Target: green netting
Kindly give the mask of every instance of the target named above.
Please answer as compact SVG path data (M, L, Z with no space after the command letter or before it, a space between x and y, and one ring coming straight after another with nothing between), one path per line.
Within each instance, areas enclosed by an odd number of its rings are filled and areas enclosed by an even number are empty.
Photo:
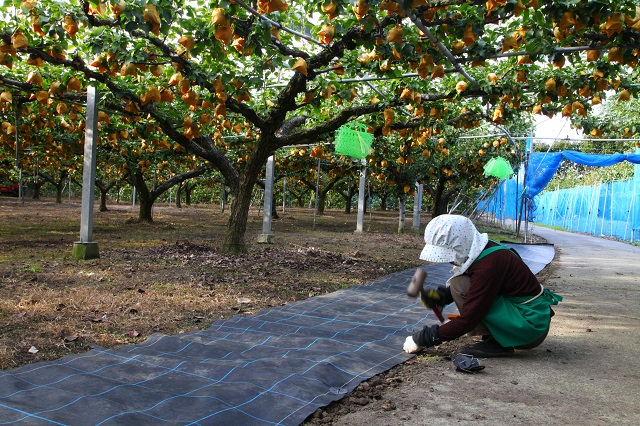
M374 136L366 131L366 125L356 122L351 122L340 127L336 133L335 152L342 155L345 155L361 159L365 158L369 153Z
M511 166L504 158L500 157L496 157L491 159L485 164L484 169L484 174L487 176L494 176L503 179L512 175L514 172Z

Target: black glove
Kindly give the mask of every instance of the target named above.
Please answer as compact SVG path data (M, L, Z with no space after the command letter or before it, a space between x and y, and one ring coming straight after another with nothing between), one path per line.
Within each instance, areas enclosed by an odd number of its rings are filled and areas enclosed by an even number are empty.
M434 309L434 307L439 307L441 308L453 302L453 299L451 295L451 291L449 287L439 286L435 288L429 288L425 289L425 294L421 293L421 301L426 308L430 309Z
M413 333L412 337L414 342L419 346L424 348L439 345L441 341L438 331L439 327L438 323L433 325L422 327L422 330Z
M463 354L458 354L453 360L454 365L456 366L459 371L470 373L475 373L484 369L486 367L480 363L477 359L472 356Z

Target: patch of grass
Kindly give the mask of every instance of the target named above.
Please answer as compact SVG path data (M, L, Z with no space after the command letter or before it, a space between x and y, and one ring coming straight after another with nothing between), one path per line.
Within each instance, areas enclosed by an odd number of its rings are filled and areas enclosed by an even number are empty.
M23 268L22 268L24 272L29 272L38 273L42 271L42 267L40 264L33 262L35 263L28 264L23 266Z
M549 225L538 223L536 223L536 226L544 227L549 229L561 231L565 231L569 232L571 231L567 228L562 227L553 225Z

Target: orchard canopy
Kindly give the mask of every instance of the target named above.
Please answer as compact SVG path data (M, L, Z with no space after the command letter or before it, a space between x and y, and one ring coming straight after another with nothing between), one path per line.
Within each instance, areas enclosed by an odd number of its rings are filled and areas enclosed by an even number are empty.
M315 147L293 151L335 164L349 160L331 153L335 130L352 120L365 124L375 138L367 163L382 188L395 188L399 196L410 193L415 182L423 183L437 206L454 190L481 183L484 163L497 154L517 162L507 138L478 142L458 136L493 126L523 137L534 114L580 117L587 133L597 136L602 129L588 126L591 107L609 98L627 100L638 91L636 68L640 45L640 16L634 0L229 0L225 1L185 0L5 0L0 8L0 111L1 117L0 156L4 169L12 169L16 152L22 171L39 165L41 172L59 176L76 173L81 166L86 86L95 86L100 94L99 181L123 179L135 185L141 195L141 219L151 220L151 206L159 191L198 174L217 176L231 188L232 201L228 234L222 248L230 253L246 250L244 238L251 195L268 157L275 154L277 166L297 168L290 147ZM147 189L152 173L161 185ZM298 172L309 172L309 166L297 164Z

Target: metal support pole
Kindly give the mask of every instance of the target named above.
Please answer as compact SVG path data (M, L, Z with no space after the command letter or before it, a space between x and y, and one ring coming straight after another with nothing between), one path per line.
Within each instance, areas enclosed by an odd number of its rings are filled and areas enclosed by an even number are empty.
M224 212L225 208L226 192L226 183L224 179L223 178L221 185L220 200L221 212Z
M18 194L19 200L18 198L19 203L24 204L24 196L22 180L22 171L20 167L19 160L19 136L18 113L17 101L14 106L14 114L15 134L16 156L16 163L15 167L18 172L19 176L18 185Z
M285 213L286 203L286 179L287 181L286 175L283 179L283 190L282 201L282 211L283 215Z
M422 200L423 192L423 184L416 183L416 193L414 197L414 202L413 223L412 228L418 230L420 229L421 215Z
M314 212L313 229L315 229L316 223L316 219L318 206L319 186L320 175L321 167L321 159L318 159L318 164L317 175L316 184L315 201Z
M633 190L632 197L630 205L631 215L631 241L634 242L635 238L635 233L640 231L640 220L638 212L638 202L640 191L640 164L634 164L633 186ZM640 155L640 148L636 148L635 153Z
M82 198L80 235L80 241L74 244L73 253L74 258L83 260L98 258L99 255L97 243L92 242L92 237L93 221L96 166L96 145L98 128L97 109L98 94L94 87L90 86L87 89L87 98L83 173Z
M362 167L360 175L359 186L358 210L357 217L357 225L356 232L363 232L364 228L364 221L365 203L366 195L365 191L366 177L366 162L363 158L362 163Z

